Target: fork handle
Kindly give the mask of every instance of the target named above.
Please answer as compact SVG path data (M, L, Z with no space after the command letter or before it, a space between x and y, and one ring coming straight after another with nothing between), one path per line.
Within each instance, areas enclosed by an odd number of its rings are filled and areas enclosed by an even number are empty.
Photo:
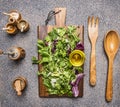
M96 56L95 52L96 54L95 49L95 45L92 45L91 57L90 62L90 84L91 86L95 86L96 84Z

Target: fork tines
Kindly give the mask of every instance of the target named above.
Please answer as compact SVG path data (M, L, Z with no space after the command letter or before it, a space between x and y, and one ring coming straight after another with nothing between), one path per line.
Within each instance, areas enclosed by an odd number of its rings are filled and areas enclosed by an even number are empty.
M94 18L94 16L90 17L89 15L88 19L88 23L89 27L95 26L93 27L98 27L99 19L98 17Z

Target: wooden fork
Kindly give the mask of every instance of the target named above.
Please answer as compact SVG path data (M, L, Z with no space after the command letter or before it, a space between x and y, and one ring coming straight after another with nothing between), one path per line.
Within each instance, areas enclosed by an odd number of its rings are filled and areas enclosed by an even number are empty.
M91 17L93 18L88 17L88 33L91 44L92 50L91 48L91 52L90 67L90 84L91 86L95 86L96 84L96 54L95 49L96 45L96 41L98 37L98 26L99 20L97 16L97 18Z

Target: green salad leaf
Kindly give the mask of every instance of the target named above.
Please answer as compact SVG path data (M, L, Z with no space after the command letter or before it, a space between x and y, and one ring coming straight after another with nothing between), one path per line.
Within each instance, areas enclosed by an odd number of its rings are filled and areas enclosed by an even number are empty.
M41 60L37 60L34 56L32 59L33 63L37 63L42 64L42 69L37 74L42 76L44 85L47 87L49 93L52 94L62 95L66 94L70 96L72 95L72 92L70 82L76 78L75 72L76 70L80 72L82 72L82 67L76 67L72 66L72 65L69 60L69 52L73 51L75 49L76 45L80 40L76 31L76 27L74 26L68 26L68 28L55 28L49 33L48 34L44 39L45 40L38 40L37 44L38 48L38 52L41 56Z

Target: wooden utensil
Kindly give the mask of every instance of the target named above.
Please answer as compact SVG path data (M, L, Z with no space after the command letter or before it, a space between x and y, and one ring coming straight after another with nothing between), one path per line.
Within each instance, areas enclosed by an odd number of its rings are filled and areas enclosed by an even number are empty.
M68 27L65 25L66 13L66 8L55 8L55 12L59 12L57 11L62 10L57 14L55 16L55 21L56 25L52 26L48 25L49 26L38 26L37 30L38 32L38 39L44 39L45 35L46 37L48 32L49 33L53 28L58 27ZM38 77L39 89L39 96L42 97L62 97L64 96L56 96L58 95L54 96L49 95L48 91L47 93L47 88L44 86L43 81L41 76ZM84 30L83 26L77 26L76 25L78 34L80 34L79 36L81 40L82 44L83 42L83 30ZM78 97L82 97L83 95L83 79L82 79L79 84L79 88L80 92ZM38 70L41 71L42 67L42 65L38 65ZM38 53L38 59L40 59L40 55ZM66 95L65 95L64 97L69 97Z
M120 42L118 33L116 31L110 30L112 31L109 31L106 35L104 39L104 45L105 51L108 57L109 64L108 69L108 75L107 79L106 92L106 99L107 101L111 101L112 100L113 88L113 62L116 54L119 48Z
M89 16L88 21L88 33L92 48L91 52L90 67L90 84L91 86L95 86L96 84L96 54L95 49L96 51L95 47L96 49L96 41L98 37L98 27L99 19L97 18L95 19L94 17L90 18Z

